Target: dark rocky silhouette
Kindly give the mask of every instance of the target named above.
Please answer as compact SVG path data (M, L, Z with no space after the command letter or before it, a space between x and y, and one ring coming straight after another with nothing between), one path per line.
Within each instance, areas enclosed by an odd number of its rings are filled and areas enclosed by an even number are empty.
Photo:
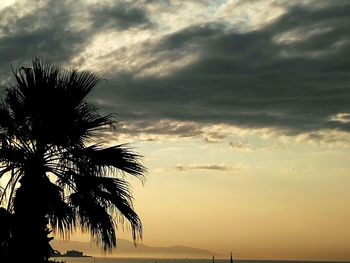
M71 250L65 251L67 252L63 254L56 250L54 254L50 255L53 257L91 257L87 255L84 255L84 253L80 251L75 250Z

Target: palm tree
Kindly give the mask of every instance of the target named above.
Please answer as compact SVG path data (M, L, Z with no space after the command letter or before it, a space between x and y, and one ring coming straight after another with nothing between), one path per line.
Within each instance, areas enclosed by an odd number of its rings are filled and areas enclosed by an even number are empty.
M8 246L11 233L11 223L13 218L11 214L5 209L1 207L0 208L0 251L1 259L4 259L8 257ZM4 260L3 260L3 261L7 262Z
M32 262L47 262L52 250L49 235L52 231L68 238L78 226L85 232L89 232L94 240L107 252L116 246L116 224L123 224L125 219L130 225L134 241L142 237L142 225L139 217L133 209L133 197L126 177L127 173L142 180L146 169L140 162L140 156L132 151L127 145L117 145L105 148L102 142L94 143L103 129L115 128L116 120L112 115L102 116L93 105L87 102L86 98L89 93L101 80L96 74L85 71L63 69L34 58L31 67L12 70L13 82L7 86L6 95L0 106L0 179L5 182L0 193L0 205L6 206L7 214L1 209L0 217L11 218L11 224L5 229L1 223L0 228L4 228L8 238L3 243L1 252L5 248L13 263L26 259Z

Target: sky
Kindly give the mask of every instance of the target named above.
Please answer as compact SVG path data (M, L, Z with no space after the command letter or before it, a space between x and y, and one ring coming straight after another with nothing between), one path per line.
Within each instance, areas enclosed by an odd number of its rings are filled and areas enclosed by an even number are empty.
M143 186L138 180L131 180L135 198L135 207L144 225L143 244L159 246L181 245L201 248L228 255L232 251L236 258L329 260L350 260L350 0L150 0L126 1L68 0L64 1L50 0L25 1L3 0L0 4L0 81L6 82L11 68L29 64L32 58L38 56L56 64L69 68L76 67L96 72L106 79L90 94L89 101L97 105L103 114L112 113L120 120L117 134L103 133L100 138L109 144L128 143L144 157L144 165L149 169ZM121 228L117 231L121 238L131 238L130 232ZM84 240L86 236L78 234L73 239Z

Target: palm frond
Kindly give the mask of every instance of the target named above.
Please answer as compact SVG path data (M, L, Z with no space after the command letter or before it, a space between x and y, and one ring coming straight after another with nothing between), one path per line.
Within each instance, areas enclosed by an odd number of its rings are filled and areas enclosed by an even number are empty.
M126 181L114 178L102 177L96 178L103 188L95 188L94 195L95 193L96 198L101 199L101 203L105 203L112 214L116 214L117 209L118 213L122 218L125 217L130 224L132 232L133 239L136 240L142 238L143 229L141 221L139 217L135 212L133 206L133 198L131 194L129 185Z
M106 210L102 205L97 202L97 200L90 195L80 192L78 193L74 193L70 195L70 203L76 210L76 214L78 215L81 228L83 232L88 231L96 240L97 244L101 244L104 250L109 251L116 246L116 239L115 226L113 218L108 214Z
M133 152L125 145L118 145L106 148L103 148L96 144L89 147L82 149L77 150L77 156L82 156L86 157L90 160L92 164L97 166L104 167L115 168L121 171L137 177L143 180L146 169L140 161L141 156Z
M23 148L13 147L8 147L3 145L0 149L0 162L5 163L17 164L24 163L25 161L25 152Z
M46 197L49 201L49 205L48 212L49 223L55 233L59 233L63 238L68 238L72 234L76 227L76 217L73 209L69 206L65 200L63 192L60 187L48 181L47 188L47 195Z
M16 170L11 167L11 173L10 177L5 186L3 189L3 192L0 199L0 204L3 204L4 200L6 202L7 200L7 209L10 211L14 210L13 209L13 199L17 183L18 183L21 178L21 177L23 174L21 170Z
M8 109L4 103L1 103L0 106L0 129L3 130L10 132L10 134L12 134L14 130L14 121ZM8 136L8 133L7 134Z
M74 105L78 105L82 101L83 101L88 94L96 85L103 80L96 74L86 71L82 71L74 70L70 71L64 70L61 73L61 81L59 84L66 93L71 95L71 99Z

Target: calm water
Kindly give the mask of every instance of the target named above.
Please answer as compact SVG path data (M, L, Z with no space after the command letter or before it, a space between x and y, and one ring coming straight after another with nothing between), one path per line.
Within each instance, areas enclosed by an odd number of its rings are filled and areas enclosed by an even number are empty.
M212 259L149 259L151 258L145 259L137 259L115 258L94 258L90 257L76 258L64 257L66 258L56 258L57 263L61 261L68 263L212 263ZM328 261L330 262L322 261L279 261L273 260L275 261L265 260L235 260L234 263L336 263L336 261ZM217 258L214 263L228 263L231 261L228 259L222 260Z

